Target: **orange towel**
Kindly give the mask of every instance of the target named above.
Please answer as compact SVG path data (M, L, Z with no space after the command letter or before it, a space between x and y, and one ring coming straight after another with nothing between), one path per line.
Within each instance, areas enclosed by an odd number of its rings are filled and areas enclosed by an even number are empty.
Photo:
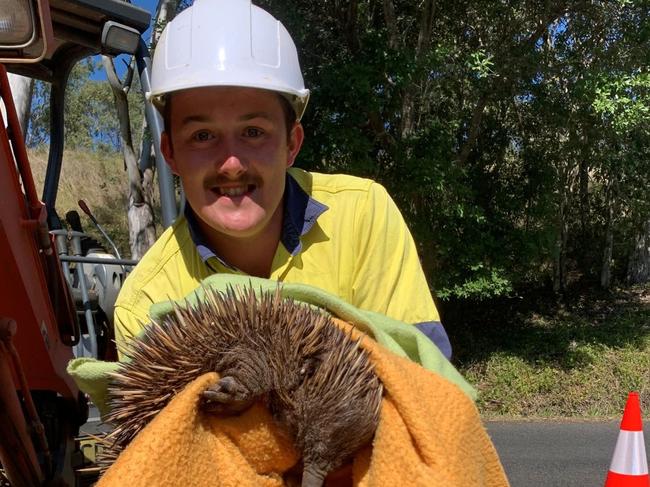
M411 362L388 351L366 337L361 343L370 354L376 372L383 382L385 391L379 425L372 445L359 452L352 461L352 483L355 487L430 486L458 487L479 486L501 487L509 485L495 450L482 424L476 406L457 386ZM208 415L198 410L199 393L217 380L217 374L211 373L199 377L174 398L160 414L133 440L99 482L98 487L206 486L213 487L284 486L282 474L291 468L300 458L290 441L261 404L257 404L240 416L225 418ZM346 332L352 328L346 323L337 322ZM352 337L359 336L359 331L352 329ZM329 485L339 485L339 481L330 480Z

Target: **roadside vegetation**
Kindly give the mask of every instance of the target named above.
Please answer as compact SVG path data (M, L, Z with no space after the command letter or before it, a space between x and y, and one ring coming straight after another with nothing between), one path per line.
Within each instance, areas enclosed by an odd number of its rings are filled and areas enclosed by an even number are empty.
M446 324L454 343L457 363L464 376L479 390L478 406L485 418L620 418L629 390L640 392L643 412L650 413L650 285L614 289L610 292L582 289L574 294L567 294L560 303L548 296L529 296L525 299L512 299L472 306L465 303L454 311L450 309L450 317Z
M56 205L58 216L64 221L66 212L75 210L79 213L84 230L99 242L103 247L108 248L106 241L90 220L81 210L77 204L80 199L84 200L99 222L115 243L123 258L130 258L129 247L129 237L127 217L127 187L128 183L121 154L110 151L78 149L64 151L59 190ZM48 154L45 146L39 146L28 151L38 193L42 193ZM161 231L158 224L157 235ZM157 203L157 190L154 195Z

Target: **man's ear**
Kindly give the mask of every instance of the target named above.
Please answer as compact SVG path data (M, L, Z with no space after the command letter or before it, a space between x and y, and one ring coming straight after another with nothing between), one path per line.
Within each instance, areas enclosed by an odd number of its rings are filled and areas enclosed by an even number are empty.
M175 175L178 175L176 162L173 156L173 149L170 135L166 132L164 130L161 134L161 150L165 159L170 167L172 171Z
M291 130L288 140L288 154L287 167L292 166L299 152L303 142L304 138L304 130L302 126L299 122L296 122Z

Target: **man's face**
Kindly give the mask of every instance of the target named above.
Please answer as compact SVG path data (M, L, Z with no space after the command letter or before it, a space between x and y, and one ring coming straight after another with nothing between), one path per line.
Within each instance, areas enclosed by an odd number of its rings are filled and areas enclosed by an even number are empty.
M170 117L170 134L163 133L161 143L163 153L173 172L181 178L187 200L203 225L222 234L237 238L253 238L267 227L272 217L282 211L281 203L285 186L286 169L293 164L303 140L303 131L299 123L293 126L288 137L283 109L277 94L268 91L249 88L209 87L181 91L173 94Z

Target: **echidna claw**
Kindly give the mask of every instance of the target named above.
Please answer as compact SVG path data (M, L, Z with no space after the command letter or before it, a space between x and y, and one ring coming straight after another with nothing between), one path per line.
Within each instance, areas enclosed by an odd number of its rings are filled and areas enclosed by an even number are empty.
M228 415L240 413L251 406L254 401L249 392L239 381L234 378L229 376L225 376L216 383L202 392L200 405L203 410L208 412Z

